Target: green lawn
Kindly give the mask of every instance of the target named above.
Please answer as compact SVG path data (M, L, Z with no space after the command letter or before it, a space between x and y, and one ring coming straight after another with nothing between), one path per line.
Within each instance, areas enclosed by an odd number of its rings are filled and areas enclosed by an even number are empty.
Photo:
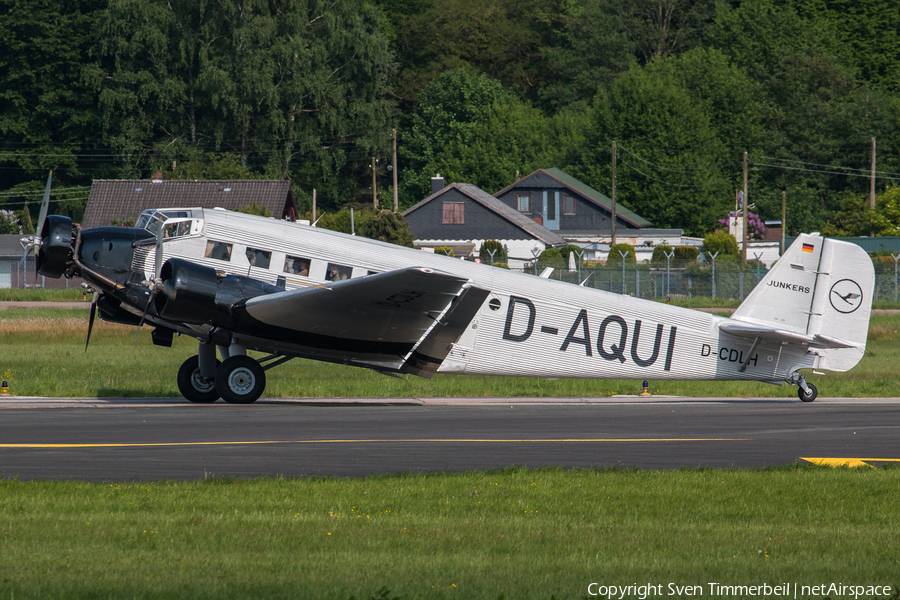
M173 348L156 347L150 342L149 327L143 328L135 343L131 341L134 328L97 321L87 354L83 351L87 325L87 311L76 309L39 309L10 309L0 312L0 375L11 381L10 393L23 396L179 397L174 377L181 362L196 351L196 341L191 338L176 338ZM268 371L267 397L351 397L492 396L528 397L566 396L589 397L639 393L641 382L624 380L548 380L537 378L495 377L440 375L431 380L416 377L392 378L364 369L304 360L294 360ZM867 354L858 366L846 373L811 377L823 396L900 396L900 375L896 368L900 355L900 315L876 315L871 320ZM689 396L740 396L795 397L796 387L743 382L650 381L653 394Z
M607 585L654 584L702 585L708 596L708 581L729 585L821 584L900 585L897 557L899 468L843 470L797 466L757 471L716 470L636 471L548 470L334 479L277 479L97 484L0 481L0 598L501 598L584 598L591 582Z

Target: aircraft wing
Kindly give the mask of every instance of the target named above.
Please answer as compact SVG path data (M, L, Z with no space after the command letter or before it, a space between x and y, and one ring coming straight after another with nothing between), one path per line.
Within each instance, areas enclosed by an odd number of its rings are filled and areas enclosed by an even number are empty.
M728 334L751 339L758 338L762 340L785 343L805 344L820 348L859 348L857 344L829 336L819 334L811 335L768 327L751 323L730 320L719 324L719 329Z
M463 303L464 310L454 312L468 319L462 327L449 329L456 335L447 336L445 327L435 321L457 297L468 297L466 293L459 295L469 280L457 276L422 268L407 268L370 276L251 298L244 303L241 311L259 324L258 336L273 341L273 348L278 348L278 341L306 347L305 355L332 361L353 363L390 371L419 372L421 367L403 369L407 359L419 343L427 341L428 355L439 364L449 351L449 343L444 352L434 350L434 337L450 343L457 340L481 304L472 311L472 300Z

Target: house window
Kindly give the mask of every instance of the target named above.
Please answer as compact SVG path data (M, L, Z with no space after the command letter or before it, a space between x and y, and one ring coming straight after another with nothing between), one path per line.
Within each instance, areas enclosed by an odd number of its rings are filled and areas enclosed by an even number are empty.
M517 211L524 213L530 213L532 209L531 208L531 194L519 194L516 196L517 200Z
M575 200L573 196L563 195L563 214L568 215L575 215Z
M443 207L442 224L465 224L465 217L464 213L465 203L459 202L444 202Z

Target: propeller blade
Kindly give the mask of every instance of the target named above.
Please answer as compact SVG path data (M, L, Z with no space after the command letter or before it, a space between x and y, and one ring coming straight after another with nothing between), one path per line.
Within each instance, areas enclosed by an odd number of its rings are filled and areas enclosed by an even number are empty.
M164 226L161 222L157 232L155 255L155 267L154 276L157 280L160 277L163 260L162 244L164 236Z
M89 318L89 323L86 340L85 348L85 352L87 352L89 342L95 318L97 306L97 302L99 297L98 293L94 292L92 299Z
M138 334L144 323L150 305L154 298L155 294L155 289L151 292L144 310L142 314L141 319L133 335L132 342L135 342Z
M35 231L36 239L42 235L43 227L48 212L52 181L52 169L48 176L48 177L39 215L37 227Z

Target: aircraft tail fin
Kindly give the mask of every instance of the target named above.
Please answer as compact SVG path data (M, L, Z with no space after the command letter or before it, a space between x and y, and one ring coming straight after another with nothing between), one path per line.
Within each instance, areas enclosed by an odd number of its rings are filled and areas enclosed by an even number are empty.
M819 356L816 367L836 371L844 371L856 365L865 351L875 278L872 261L863 249L855 244L824 238L816 234L802 234L790 247L732 315L732 325L724 329L754 331L769 330L775 338L783 337L785 342L798 341L807 345Z

